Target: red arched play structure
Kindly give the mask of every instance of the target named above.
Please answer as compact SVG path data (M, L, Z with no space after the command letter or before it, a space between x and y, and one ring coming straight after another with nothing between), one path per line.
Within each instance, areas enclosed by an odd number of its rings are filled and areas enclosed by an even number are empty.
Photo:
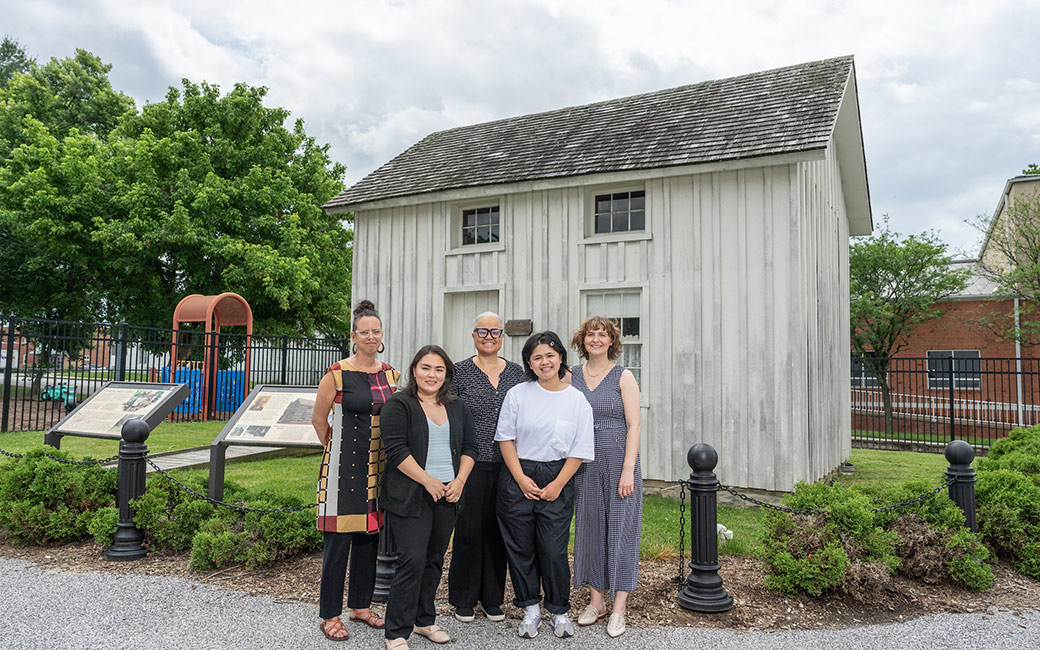
M240 383L241 398L233 400L236 406L248 395L249 387L250 341L252 333L252 313L248 302L236 293L228 292L213 296L193 294L182 299L175 309L173 317L170 381L182 381L178 376L178 336L181 324L191 322L205 322L205 342L201 380L197 399L193 401L191 397L177 411L197 413L204 422L210 415L216 403L219 365L219 338L222 327L241 326L246 327L244 371L243 379ZM235 387L236 399L239 387Z

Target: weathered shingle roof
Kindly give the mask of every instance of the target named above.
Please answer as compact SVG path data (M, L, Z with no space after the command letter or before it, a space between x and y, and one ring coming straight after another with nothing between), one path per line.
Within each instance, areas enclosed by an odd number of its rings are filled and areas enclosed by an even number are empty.
M451 129L432 133L328 202L326 208L343 207L376 200L459 188L607 172L666 167L820 149L827 145L853 64L851 55L580 106Z

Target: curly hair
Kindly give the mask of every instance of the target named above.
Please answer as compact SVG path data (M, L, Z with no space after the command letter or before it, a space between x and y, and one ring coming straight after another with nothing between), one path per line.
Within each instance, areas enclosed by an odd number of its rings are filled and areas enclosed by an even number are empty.
M612 340L607 352L608 359L614 361L620 356L621 346L621 332L616 322L612 319L600 316L591 316L582 323L572 337L571 346L577 350L580 357L587 360L589 356L584 344L584 338L590 330L604 330Z

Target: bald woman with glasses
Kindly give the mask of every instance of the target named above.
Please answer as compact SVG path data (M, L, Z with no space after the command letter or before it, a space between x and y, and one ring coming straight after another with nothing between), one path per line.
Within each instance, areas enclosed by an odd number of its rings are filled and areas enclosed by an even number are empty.
M522 381L524 368L499 356L504 341L504 330L502 318L493 312L485 312L476 318L472 333L476 355L455 364L455 374L451 389L468 407L474 418L479 453L463 495L455 529L451 563L448 576L449 602L455 609L455 618L463 622L473 622L478 607L490 621L502 621L506 617L501 608L504 598L506 555L496 515L499 476L503 462L499 445L494 440L501 405L508 390Z

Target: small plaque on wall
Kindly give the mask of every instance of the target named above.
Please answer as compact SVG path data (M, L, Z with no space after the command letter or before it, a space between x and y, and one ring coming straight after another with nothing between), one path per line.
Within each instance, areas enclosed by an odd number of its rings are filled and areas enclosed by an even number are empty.
M518 320L508 320L505 324L505 333L510 336L527 336L531 334L533 330L533 322L529 319L522 319Z

